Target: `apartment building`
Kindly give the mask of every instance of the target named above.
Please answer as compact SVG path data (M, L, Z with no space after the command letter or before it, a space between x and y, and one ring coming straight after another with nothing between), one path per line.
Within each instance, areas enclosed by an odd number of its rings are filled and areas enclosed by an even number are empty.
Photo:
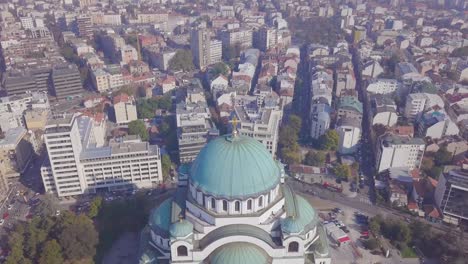
M243 48L248 48L252 47L253 37L253 33L251 29L245 28L236 28L238 29L226 30L221 32L221 37L222 43L225 48L232 47L236 45L238 45Z
M378 172L380 172L390 168L405 168L412 169L419 168L424 154L425 144L421 138L412 138L408 136L387 134L381 136L378 140L376 155L376 159L378 166Z
M448 172L441 174L438 181L435 191L434 196L436 204L442 213L444 221L450 223L457 225L462 221L468 221L468 208L465 203L468 199L468 167L465 163L461 168L452 170Z
M132 121L137 120L137 112L135 99L131 96L128 95L124 93L119 94L113 98L113 103L115 115L115 122L118 124L127 124Z
M400 82L395 79L373 79L369 84L366 89L368 93L377 94L388 94L393 93L400 90L402 86Z
M143 142L138 138L119 138L102 144L105 130L105 120L98 121L88 117L68 114L64 114L50 119L47 124L44 136L49 157L49 161L43 164L41 173L46 192L54 193L60 197L64 196L79 195L85 193L93 193L100 189L113 190L135 188L150 188L155 184L162 182L161 156L158 146Z
M331 119L330 115L332 111L330 106L326 103L316 103L311 105L311 130L310 134L312 138L317 139L327 131L330 126L330 123Z
M273 156L276 156L278 140L279 127L282 117L282 110L260 108L254 101L254 103L241 106L236 106L234 109L239 122L238 129L238 133L241 135L249 136L257 140L262 143Z

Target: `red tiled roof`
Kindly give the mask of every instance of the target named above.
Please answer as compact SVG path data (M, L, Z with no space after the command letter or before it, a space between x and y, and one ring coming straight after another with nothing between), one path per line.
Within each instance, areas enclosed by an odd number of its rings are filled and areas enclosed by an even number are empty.
M417 204L417 203L412 200L409 200L407 206L408 209L411 210L417 210L419 208Z
M425 205L424 207L424 211L427 217L428 216L434 218L440 218L441 216L438 210L432 205Z
M116 104L122 102L127 102L131 99L130 98L126 93L122 93L118 95L113 98L113 104Z

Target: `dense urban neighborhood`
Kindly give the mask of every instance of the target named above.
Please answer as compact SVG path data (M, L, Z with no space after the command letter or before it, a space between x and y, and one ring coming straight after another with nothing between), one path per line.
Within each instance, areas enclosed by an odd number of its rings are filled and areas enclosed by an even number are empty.
M149 264L168 263L191 264L318 264L467 263L468 243L468 1L462 0L113 0L3 0L0 9L0 264Z

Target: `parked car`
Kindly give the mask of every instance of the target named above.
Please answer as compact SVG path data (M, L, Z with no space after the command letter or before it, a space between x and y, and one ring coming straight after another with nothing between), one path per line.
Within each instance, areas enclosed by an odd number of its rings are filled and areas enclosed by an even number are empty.
M3 225L5 221L4 219L0 219L0 225Z

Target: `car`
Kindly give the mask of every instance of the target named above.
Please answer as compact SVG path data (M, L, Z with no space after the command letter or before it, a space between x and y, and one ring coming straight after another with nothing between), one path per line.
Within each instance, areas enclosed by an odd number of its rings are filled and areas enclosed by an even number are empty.
M11 210L13 207L12 203L11 205L10 203L7 208L9 210Z
M0 225L3 225L5 221L4 219L0 219Z
M16 191L16 196L19 196L20 195L20 191L18 191L20 190Z
M60 216L61 213L60 210L56 210L55 216Z

